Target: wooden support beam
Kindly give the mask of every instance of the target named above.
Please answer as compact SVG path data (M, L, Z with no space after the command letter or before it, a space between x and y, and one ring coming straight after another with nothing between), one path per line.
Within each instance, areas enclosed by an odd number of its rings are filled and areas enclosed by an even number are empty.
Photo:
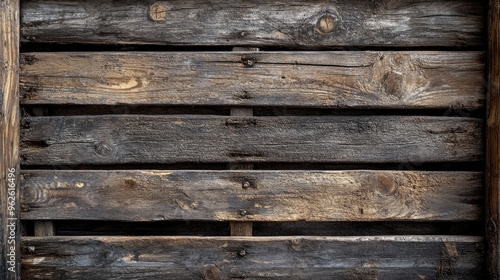
M488 62L489 71L488 80L487 107L486 155L486 229L487 251L487 264L490 277L491 280L496 280L500 279L500 267L499 263L500 259L499 243L500 209L499 199L500 185L500 0L490 0L489 5L489 24L488 53L489 57Z
M253 232L253 222L230 222L230 236L252 236ZM243 107L235 107L230 109L230 116L253 116L253 108ZM229 163L229 170L253 170L253 163L240 163L236 162L234 163ZM259 51L259 48L234 47L232 51ZM250 182L246 181L242 181L242 189L243 191L249 188ZM248 210L240 209L241 214L243 214Z
M20 223L18 182L19 166L19 101L18 97L19 63L19 0L0 0L0 7L0 156L0 249L0 279L10 280L20 278Z
M55 236L55 230L54 223L51 221L35 221L34 226L34 235L38 237L51 236Z

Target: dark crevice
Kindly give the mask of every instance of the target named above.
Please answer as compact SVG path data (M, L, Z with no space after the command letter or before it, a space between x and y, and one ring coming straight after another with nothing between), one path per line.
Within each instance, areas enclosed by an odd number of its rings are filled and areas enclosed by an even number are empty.
M42 105L23 105L22 109L24 116L56 116L91 115L126 115L128 114L137 115L230 115L230 106L172 106L150 105ZM279 107L274 106L272 107L253 107L254 116L323 116L334 115L357 116L383 115L392 116L433 116L456 117L484 118L485 112L483 108L479 109L446 108L444 109L385 109L363 108L348 109L324 108L303 108L285 106ZM235 106L238 107L246 107L244 106Z
M253 163L253 169L261 171L268 170L363 170L376 170L425 171L478 171L480 172L484 170L484 162L468 162L448 163L450 162L436 163L406 162L402 163L300 163L278 162ZM228 163L177 163L175 164L130 164L108 165L84 165L80 164L70 165L22 165L22 170L224 170L228 169Z
M480 236L484 234L481 221L456 222L341 222L253 222L253 236L357 236L380 235L457 235ZM114 235L133 236L228 236L230 232L230 222L180 221L136 222L110 221L71 220L59 220L54 222L57 236L110 236ZM33 221L23 221L24 235L29 236L34 235Z
M132 51L143 52L147 51L156 52L219 52L232 51L234 46L228 46L222 45L218 46L194 45L187 46L177 45L159 45L147 44L143 45L125 44L102 44L62 43L44 43L22 42L20 52L91 52L110 51L119 52ZM408 47L380 46L316 46L314 47L305 45L289 47L285 46L276 46L242 45L238 47L249 47L260 48L260 51L306 51L310 50L319 51L486 51L486 44L478 46L430 46Z

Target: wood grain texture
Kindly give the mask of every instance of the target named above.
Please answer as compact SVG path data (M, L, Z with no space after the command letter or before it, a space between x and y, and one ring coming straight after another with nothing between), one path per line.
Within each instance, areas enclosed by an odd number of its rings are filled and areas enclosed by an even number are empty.
M253 230L253 222L230 222L230 236L252 236ZM235 107L230 109L230 116L253 116L253 108L247 108ZM229 163L229 169L236 170L249 170L253 169L253 163ZM250 187L251 183L248 181L242 181L242 187L246 189Z
M454 108L463 109L483 109L485 96L484 89L485 71L484 52L438 52L432 51L410 52L238 52L156 52L136 53L24 53L21 60L21 92L23 104L54 104L119 105L161 104L178 105L279 106L347 108L412 109Z
M18 173L19 169L19 95L18 86L19 74L18 70L19 64L19 0L2 0L0 4L0 208L0 279L10 280L15 279L20 279L20 226Z
M465 279L469 280L484 279L483 242L481 237L433 236L386 236L382 237L182 237L57 237L47 238L27 237L23 238L23 279L66 279L70 280L83 279L216 279L338 279L342 280L357 279Z
M242 117L230 116L154 116L110 115L106 116L39 117L27 117L22 119L21 140L21 160L24 165L122 164L129 163L221 162L358 162L371 163L394 162L455 162L480 161L483 155L482 130L482 119L445 117L381 116Z
M34 235L39 237L48 236L54 236L56 231L54 225L55 224L51 221L35 221L34 224Z
M486 233L488 250L487 251L487 261L490 280L496 280L500 279L500 241L498 228L500 227L500 205L499 201L500 183L500 1L496 0L489 0L489 37L488 41L489 55L488 65L489 75L488 79L489 81L487 104L486 156Z
M300 0L282 2L256 1L230 1L180 0L155 2L150 0L142 1L126 0L122 1L102 0L69 1L30 0L22 2L22 38L24 42L39 42L121 44L208 45L247 46L279 46L299 48L320 48L335 46L399 46L403 47L424 46L483 46L485 31L484 6L473 0L447 0L439 1L389 0L375 1L355 0L350 1Z
M34 171L24 171L22 186L22 218L34 220L55 219L80 220L113 220L136 221L177 220L258 221L377 221L383 220L397 221L453 221L480 220L482 213L482 173L476 172L371 171L87 171ZM244 188L247 181L251 186Z

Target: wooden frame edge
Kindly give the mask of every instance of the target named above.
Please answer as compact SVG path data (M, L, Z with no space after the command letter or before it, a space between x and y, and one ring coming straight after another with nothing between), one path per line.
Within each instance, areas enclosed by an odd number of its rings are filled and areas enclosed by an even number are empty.
M8 280L15 279L20 279L20 241L19 180L19 108L19 63L20 5L19 0L0 0L0 82L0 136L1 157L0 162L0 222L1 226L0 233L0 278Z

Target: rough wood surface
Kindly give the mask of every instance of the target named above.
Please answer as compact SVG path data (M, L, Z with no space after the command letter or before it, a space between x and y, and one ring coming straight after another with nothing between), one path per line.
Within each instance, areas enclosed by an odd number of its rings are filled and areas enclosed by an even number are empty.
M499 237L500 217L500 205L499 201L500 183L500 1L496 0L489 0L489 37L488 41L489 55L488 65L489 71L489 87L487 101L487 120L486 143L486 233L488 250L487 251L487 261L490 279L495 280L500 279L500 241Z
M129 104L133 105L142 104L259 106L290 106L344 108L424 109L441 108L476 109L484 107L484 75L485 71L484 52L438 52L432 51L408 52L238 52L196 52L182 53L176 52L116 53L24 53L21 60L21 92L23 104Z
M363 162L368 163L399 162L460 162L481 161L483 154L483 123L481 119L449 117L379 116L241 117L231 116L152 116L111 115L107 116L41 117L24 117L21 124L21 160L24 165L56 165L199 162Z
M26 42L47 42L72 43L198 45L259 46L280 46L306 48L317 48L333 46L445 46L449 47L480 46L484 44L485 26L484 7L475 0L444 0L440 1L410 0L386 0L376 1L354 0L349 1L297 0L283 2L255 1L232 1L180 0L155 2L150 0L143 1L125 0L121 1L105 0L63 1L41 0L22 1L22 39Z
M39 237L48 236L54 236L55 234L55 230L54 223L51 221L35 221L34 224L34 235Z
M271 221L367 221L386 220L455 221L480 220L482 213L482 173L476 172L371 171L87 171L34 171L24 171L22 185L22 219L41 220L45 219L150 221L161 220Z
M252 236L253 230L253 222L230 222L230 236ZM230 116L253 116L253 108L246 108L236 107L230 109ZM253 163L229 163L229 169L236 170L249 170L253 169ZM242 182L242 187L247 188L252 184L248 181Z
M182 237L57 237L47 238L27 237L23 238L23 279L97 279L241 279L338 279L342 280L359 279L458 279L477 280L484 279L483 242L481 237L433 236L386 236L382 237Z
M19 106L18 77L19 43L19 0L1 0L0 5L0 208L0 279L20 279L20 226L18 174L19 170Z

